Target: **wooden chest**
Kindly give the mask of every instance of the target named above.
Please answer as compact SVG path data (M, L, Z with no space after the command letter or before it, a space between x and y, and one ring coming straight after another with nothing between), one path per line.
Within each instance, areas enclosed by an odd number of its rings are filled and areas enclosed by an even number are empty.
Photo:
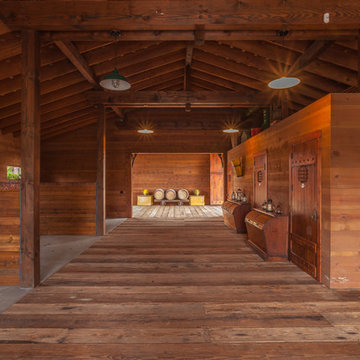
M153 205L154 201L153 200L153 196L151 195L138 195L137 198L137 205L144 206L149 206Z
M246 233L245 217L251 209L250 204L246 203L241 203L233 201L228 200L223 203L222 207L224 219L224 222L226 225L239 233Z
M195 196L197 195L190 195L189 202L190 200L190 205L203 205L204 207L205 203L205 196L203 195Z
M284 261L288 260L288 216L277 216L258 209L254 209L246 215L245 221L248 234L248 242L264 260L275 261Z

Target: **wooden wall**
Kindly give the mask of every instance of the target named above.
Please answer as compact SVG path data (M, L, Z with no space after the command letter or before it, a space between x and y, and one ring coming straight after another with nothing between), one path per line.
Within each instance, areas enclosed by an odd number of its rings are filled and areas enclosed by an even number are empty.
M42 183L40 187L40 235L96 235L96 188L95 183Z
M276 205L280 204L283 212L287 214L289 210L289 165L290 143L303 135L319 130L321 131L321 169L322 173L321 186L321 281L330 287L360 287L359 257L359 208L360 199L359 184L359 140L360 94L331 94L319 100L233 149L228 152L228 166L227 170L228 188L228 196L239 187L244 190L249 199L253 203L252 184L253 155L266 150L268 154L268 198L272 199ZM237 157L242 157L244 162L244 176L237 179L231 160Z
M143 189L148 189L152 192L158 188L168 189L172 188L176 190L183 188L187 189L191 195L194 189L199 189L201 194L205 196L205 203L209 205L210 197L210 154L139 154L136 158L132 171L133 200L133 204L137 204L137 195L142 194Z
M3 135L0 134L0 182L4 182L7 181L7 166L20 166L21 161L20 150L20 143L19 138L15 138L11 135L13 134Z
M0 185L0 285L19 285L20 277L20 183L1 182Z
M330 251L331 259L330 280L332 287L341 288L360 288L360 94L336 94L331 97L331 165L330 174L331 186L330 193L331 205L330 209L331 215L331 244Z
M106 202L107 218L131 217L132 186L131 181L131 153L226 153L230 148L230 138L226 136L219 130L156 130L154 134L147 136L138 134L135 129L121 130L115 124L115 120L107 120L107 147ZM41 182L94 182L96 178L96 124L65 135L54 138L42 143L41 156Z
M7 166L20 166L21 161L20 156L20 143L19 138L14 138L12 134L6 135L0 134L0 285L18 285L20 272L19 266L20 264L20 184L7 181Z

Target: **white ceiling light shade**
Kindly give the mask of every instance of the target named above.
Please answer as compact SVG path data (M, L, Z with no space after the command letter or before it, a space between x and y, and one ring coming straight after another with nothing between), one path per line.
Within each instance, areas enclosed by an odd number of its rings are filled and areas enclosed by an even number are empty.
M228 129L224 129L223 132L226 133L237 133L240 131L238 129L230 128Z
M114 70L111 74L106 75L100 82L100 87L101 85L104 89L116 91L122 91L130 89L131 85L130 84L125 77L119 74L118 70L115 67Z
M276 79L268 83L268 86L273 89L285 89L290 88L299 84L300 83L300 79L295 77L282 77L277 79Z
M137 130L138 133L145 134L150 134L154 133L154 131L149 129L141 129Z

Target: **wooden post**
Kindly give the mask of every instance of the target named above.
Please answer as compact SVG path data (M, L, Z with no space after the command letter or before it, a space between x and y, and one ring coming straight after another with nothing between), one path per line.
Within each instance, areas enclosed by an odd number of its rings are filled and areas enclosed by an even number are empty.
M97 134L97 169L96 192L96 236L103 236L106 231L106 224L105 220L106 216L106 200L105 195L106 173L106 126L105 109L103 105L99 105L98 119Z
M357 40L358 52L357 56L358 60L358 67L357 78L357 82L358 90L356 91L360 92L360 31L359 29Z
M39 235L40 221L39 201L40 183L40 102L39 79L40 57L40 49L39 34L35 31L31 30L23 31L22 54L22 92L21 115L21 166L22 170L21 179L21 218L20 222L21 230L21 252L20 281L21 287L34 287L38 285L40 281L40 239Z

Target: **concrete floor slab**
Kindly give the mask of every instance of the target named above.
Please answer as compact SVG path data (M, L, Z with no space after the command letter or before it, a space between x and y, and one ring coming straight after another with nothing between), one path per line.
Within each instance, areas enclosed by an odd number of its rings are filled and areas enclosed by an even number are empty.
M69 262L91 246L94 242L100 238L96 236L55 235L51 236L40 236L40 269L41 281L43 281L56 272ZM0 314L13 304L20 300L23 296L31 290L14 286L0 286ZM106 232L109 232L117 226L127 219L106 219Z

